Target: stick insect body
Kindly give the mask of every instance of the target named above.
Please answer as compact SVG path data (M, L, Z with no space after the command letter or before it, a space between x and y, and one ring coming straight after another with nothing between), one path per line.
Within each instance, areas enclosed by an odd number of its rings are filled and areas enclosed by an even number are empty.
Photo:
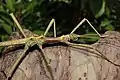
M25 56L27 51L29 48L30 47L35 46L33 45L38 45L38 46L41 50L42 53L44 53L41 46L46 42L48 41L48 42L53 40L59 42L66 42L64 43L68 42L69 39L72 39L74 37L80 37L82 36L73 34L80 25L84 23L83 22L87 21L88 23L93 29L97 34L100 38L101 36L97 31L87 19L85 18L75 27L69 35L65 35L58 37L56 37L56 32L55 19L52 19L49 24L47 28L48 29L46 29L44 34L37 37L32 36L27 38L22 29L20 25L13 14L12 12L11 14L10 14L12 18L18 27L20 31L24 37L24 39L15 40L3 42L0 42L0 46L7 46L21 44L25 44L24 50L23 52L19 57L12 67L7 76L7 80L9 80L11 78L17 67L18 65L19 67L19 64ZM54 29L54 36L53 38L49 38L45 37L52 25L53 23ZM46 67L49 73L52 80L54 80L54 77L51 70L50 66L47 65L47 61L45 60L43 61L46 63ZM85 46L85 45L82 45L81 43L81 46ZM72 38L71 37L72 34ZM87 46L88 46L87 44L86 47ZM90 45L89 47L91 47Z

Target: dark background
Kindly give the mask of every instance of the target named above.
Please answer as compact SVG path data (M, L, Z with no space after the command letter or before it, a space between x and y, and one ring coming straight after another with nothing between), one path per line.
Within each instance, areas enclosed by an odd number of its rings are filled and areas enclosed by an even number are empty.
M103 34L106 31L110 30L114 30L119 31L120 25L120 2L119 0L0 0L0 41L6 41L11 34L12 32L17 31L17 30L16 26L11 17L9 14L11 13L15 13L14 14L21 25L23 29L25 28L30 30L35 33L40 35L43 34L49 23L52 18L54 18L56 22L57 32L57 36L59 36L65 34L69 34L73 29L83 18L87 18L96 29L99 33ZM85 22L84 24L77 29L75 33L80 34L96 34L92 28ZM80 42L85 43L91 43L95 42L98 38L94 37L94 38L92 37L88 39L84 39L80 40ZM53 36L53 28L52 28L47 35L48 36Z

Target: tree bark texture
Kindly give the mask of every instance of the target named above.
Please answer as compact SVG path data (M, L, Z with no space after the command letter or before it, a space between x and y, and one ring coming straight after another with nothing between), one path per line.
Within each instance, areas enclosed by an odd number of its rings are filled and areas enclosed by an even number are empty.
M26 56L20 64L14 73L11 79L12 80L51 80L50 72L48 70L45 64L44 57L45 58L49 66L52 70L52 72L51 72L54 78L54 80L120 80L120 67L113 64L95 54L94 54L91 52L86 48L75 48L67 46L59 45L55 46L52 46L46 47L43 49L44 53L43 55L39 50L36 49L28 52ZM91 45L94 47L101 53L108 58L108 59L117 64L120 64L120 33L118 32L113 31L109 31L104 34L105 35L109 35L108 37L102 38L99 41ZM0 59L0 80L5 80L11 68L14 63L22 53L24 49L22 48L16 50L8 52L2 55Z

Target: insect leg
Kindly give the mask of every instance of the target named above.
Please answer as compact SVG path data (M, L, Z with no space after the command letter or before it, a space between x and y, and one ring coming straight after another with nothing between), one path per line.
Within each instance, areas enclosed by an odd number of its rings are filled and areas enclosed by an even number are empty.
M18 28L24 37L26 38L26 36L22 28L19 23L15 17L13 13L10 14L10 15L16 24Z
M56 37L56 28L55 19L52 19L49 24L47 28L44 33L44 35L45 37L51 27L53 23L54 29L54 37Z
M45 54L42 48L42 45L38 43L37 44L38 46L41 51L41 55L45 64L46 69L49 73L51 79L49 80L55 80L53 75L52 70L48 63L44 54Z
M23 52L15 62L12 67L8 74L7 79L8 80L12 77L13 74L16 70L19 65L26 55L27 50L28 52L29 47L31 47L37 43L33 42L35 41L29 40L28 41L26 44Z
M73 30L72 30L70 34L73 34L84 22L87 21L87 22L90 26L97 34L100 38L101 36L98 32L89 21L89 20L85 18L81 21L80 22Z

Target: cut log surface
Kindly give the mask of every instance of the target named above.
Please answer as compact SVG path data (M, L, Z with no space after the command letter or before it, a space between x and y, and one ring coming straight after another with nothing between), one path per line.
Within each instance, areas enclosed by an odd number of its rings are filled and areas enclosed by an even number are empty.
M120 67L113 64L104 59L99 56L88 51L86 47L86 49L75 48L67 46L58 45L56 46L52 46L46 47L43 49L45 58L48 64L48 65L52 70L51 74L53 75L54 79L55 80L120 80ZM50 73L47 68L43 57L41 52L39 50L35 49L27 53L26 57L25 57L16 70L13 75L11 79L12 80L51 80L51 76ZM113 31L109 31L102 35L109 35L106 37L102 38L97 42L91 45L94 47L101 53L108 58L108 59L116 64L120 64L120 33L118 32ZM2 55L0 59L0 80L5 80L11 68L15 62L22 53L24 49L21 48L16 50L8 52Z

